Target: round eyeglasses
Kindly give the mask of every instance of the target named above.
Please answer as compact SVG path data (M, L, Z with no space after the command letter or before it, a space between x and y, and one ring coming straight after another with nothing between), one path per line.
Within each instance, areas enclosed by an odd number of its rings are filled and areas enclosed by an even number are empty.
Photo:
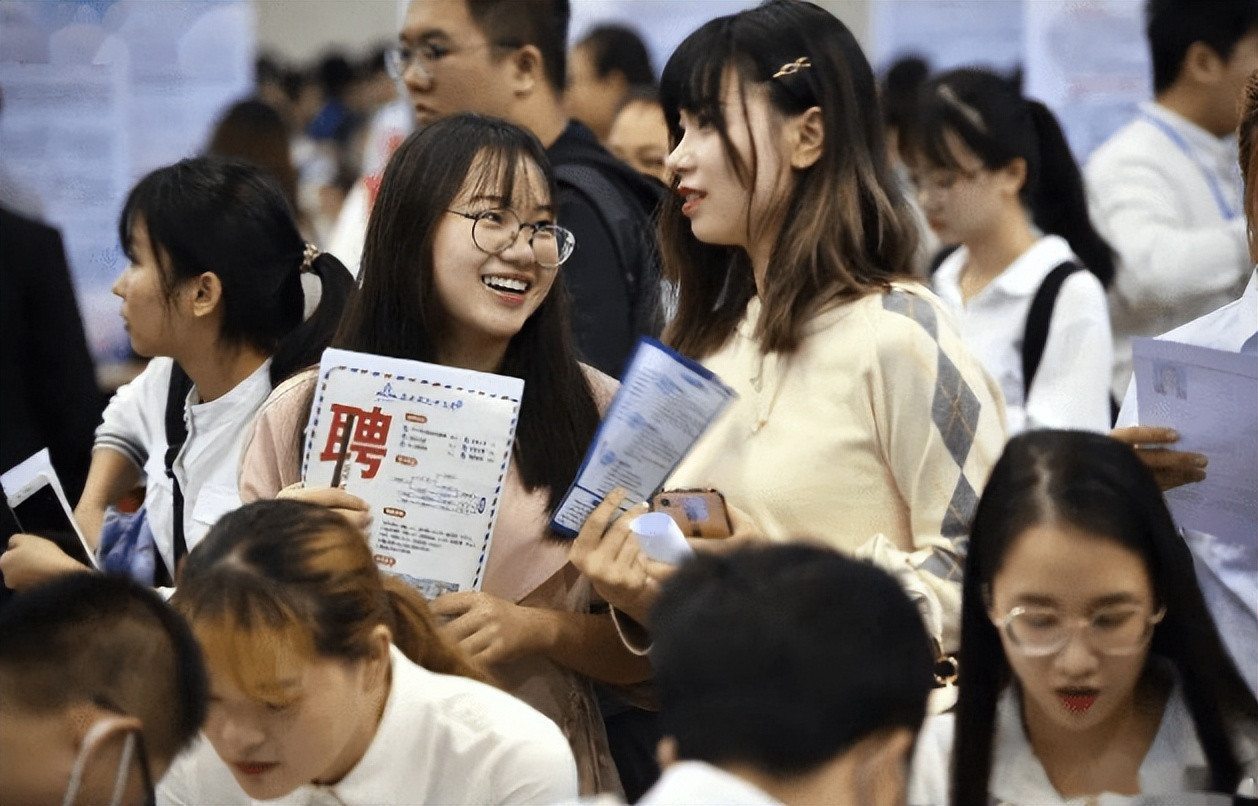
M576 244L575 234L565 228L550 224L536 223L524 224L511 209L498 208L476 213L470 213L451 209L446 211L473 221L472 238L475 245L483 252L495 255L502 253L516 242L522 229L531 230L528 242L536 262L543 267L552 268L560 266L571 256Z
M1003 630L1010 643L1022 654L1032 657L1044 657L1058 653L1067 646L1077 632L1082 630L1089 646L1100 654L1119 656L1134 654L1143 648L1151 637L1154 626L1164 619L1166 611L1164 607L1151 615L1143 615L1144 607L1118 607L1106 608L1084 617L1065 617L1056 610L1044 608L1014 607L1004 618L992 619L993 624Z
M401 43L385 50L385 65L387 73L395 80L402 80L407 70L413 67L419 68L424 76L431 78L436 65L445 58L457 53L474 51L479 49L490 48L516 49L522 46L513 40L502 42L487 42L459 47L430 42L426 42L414 48Z

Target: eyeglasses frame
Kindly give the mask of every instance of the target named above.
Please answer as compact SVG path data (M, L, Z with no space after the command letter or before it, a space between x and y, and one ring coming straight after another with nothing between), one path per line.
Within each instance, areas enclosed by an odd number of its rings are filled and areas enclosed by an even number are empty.
M492 208L478 213L471 213L448 208L446 212L460 216L473 222L472 237L474 245L485 254L496 255L503 253L517 242L520 234L526 228L530 230L528 245L536 263L546 268L559 268L570 258L576 247L576 238L574 233L563 227L553 224L524 223L519 215L509 208ZM489 250L480 244L476 234L478 223L492 213L508 213L516 220L516 232L498 251ZM565 234L571 246L565 255L560 249L560 260L552 265L544 263L539 259L533 244L533 240L540 229L546 229Z
M1009 643L1026 657L1047 657L1055 655L1065 649L1080 631L1084 631L1085 641L1094 616L1078 616L1064 619L1065 639L1058 645L1050 648L1028 649L1018 642L1010 630L1010 626L1018 616L1036 609L1017 605L1001 618L991 618L991 622L1009 639ZM1115 651L1102 649L1088 640L1088 646L1098 653L1109 656L1118 657L1134 654L1146 646L1151 639L1155 626L1165 618L1167 608L1163 606L1145 618L1145 628L1140 640L1130 647Z

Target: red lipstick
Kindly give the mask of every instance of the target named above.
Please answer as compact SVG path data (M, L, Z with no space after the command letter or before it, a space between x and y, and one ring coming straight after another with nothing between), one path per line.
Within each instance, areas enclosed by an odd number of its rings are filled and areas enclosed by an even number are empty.
M1086 713L1096 701L1098 693L1095 689L1063 689L1056 692L1065 709L1072 714L1079 714Z

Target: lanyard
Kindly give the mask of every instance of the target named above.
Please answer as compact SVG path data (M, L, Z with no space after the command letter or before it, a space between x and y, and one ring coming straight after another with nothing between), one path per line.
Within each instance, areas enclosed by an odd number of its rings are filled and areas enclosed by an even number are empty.
M1190 145L1179 132L1164 121L1147 112L1141 111L1141 116L1166 136L1186 156L1192 161L1206 181L1213 195L1220 212L1225 220L1236 218L1238 214L1228 202L1218 182L1217 176L1200 161Z

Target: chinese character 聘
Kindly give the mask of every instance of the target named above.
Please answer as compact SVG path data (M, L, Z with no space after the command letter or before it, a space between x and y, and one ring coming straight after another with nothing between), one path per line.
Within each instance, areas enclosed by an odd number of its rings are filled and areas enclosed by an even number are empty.
M364 479L374 478L386 453L386 444L392 416L383 414L378 406L369 411L341 404L332 404L331 409L333 420L325 447L320 455L322 461L336 460L345 436L346 425L352 414L355 419L353 433L350 437L350 449L354 454L356 463L366 466L362 473Z

